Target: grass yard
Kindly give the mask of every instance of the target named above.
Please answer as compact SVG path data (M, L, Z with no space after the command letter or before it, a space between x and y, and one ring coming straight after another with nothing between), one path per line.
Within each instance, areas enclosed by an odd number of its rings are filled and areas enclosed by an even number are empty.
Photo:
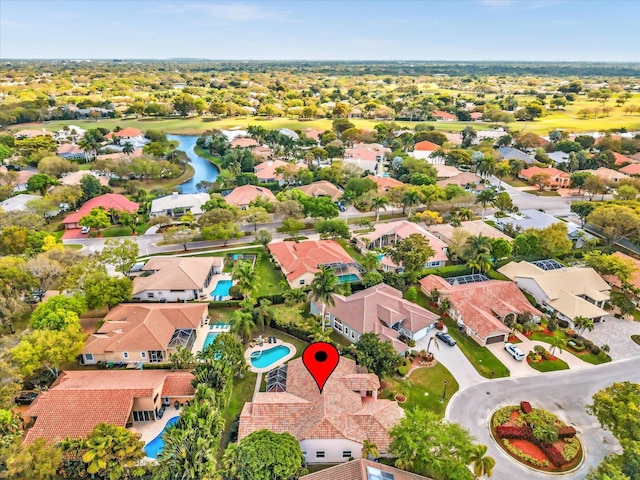
M102 230L100 236L104 238L116 237L129 236L131 235L131 230L129 227L121 226L114 225Z
M64 248L72 250L79 250L83 248L83 245L79 244L66 244L65 243Z
M636 344L640 345L640 335L632 335L631 338Z
M147 191L160 190L171 190L180 185L190 180L195 173L194 168L188 163L186 163L184 172L180 176L170 179L155 179L146 180L137 183L139 187ZM117 193L122 193L125 189L122 187L112 189Z
M452 374L443 366L439 363L432 367L419 368L412 371L409 377L405 379L396 376L384 379L386 386L382 393L383 398L394 399L396 394L406 395L407 401L400 404L403 408L408 409L419 407L429 410L443 417L448 402L453 394L458 390L459 386ZM447 382L445 402L442 402L445 380Z
M245 403L251 401L257 377L256 373L246 371L243 378L238 378L234 379L234 383L230 401L223 414L225 422L225 428L221 436L217 456L219 463L226 447L230 443L232 430L234 427L234 423L238 420L242 409Z
M557 192L553 191L543 190L545 191L540 191L537 189L532 189L528 190L523 190L524 193L527 193L538 196L552 197L556 197L560 196Z
M221 170L222 168L220 164L221 164L221 158L215 156L211 154L207 150L200 148L197 146L194 147L194 152L199 156L205 158L209 160L213 163L217 165Z
M493 378L508 377L510 374L509 370L489 349L480 346L472 339L459 330L454 321L447 317L443 317L445 323L448 329L448 333L456 340L458 347L476 369L480 375L486 378Z
M343 239L337 239L338 242L352 258L360 263L362 262L363 256L362 254L357 252L353 247L353 246Z
M540 372L546 372L570 369L567 363L557 358L554 360L542 360L539 362L527 362L530 367Z
M503 179L503 183L504 182L513 187L525 187L530 186L528 183L521 179L516 177L510 177L510 176Z
M563 347L563 351L566 351L572 354L578 358L588 363L596 365L610 362L611 359L607 354L605 358L602 354L597 355L586 349L582 352L573 351L570 347ZM561 338L567 342L569 338L562 329L558 329L551 335L545 332L546 331L532 333L529 338L532 340L550 343L554 337Z

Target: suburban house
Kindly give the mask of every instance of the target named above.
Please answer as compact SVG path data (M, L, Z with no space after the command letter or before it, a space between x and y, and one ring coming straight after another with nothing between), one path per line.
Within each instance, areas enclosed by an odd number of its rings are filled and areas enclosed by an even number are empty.
M581 247L583 241L594 238L592 235L586 232L577 225L569 221L565 222L549 214L533 209L526 209L508 216L502 217L486 216L495 223L496 227L504 231L509 226L513 232L522 232L531 229L544 229L558 223L563 223L567 228L567 237L571 240L575 242L577 247Z
M281 128L277 131L281 134L286 136L295 141L299 140L299 135L294 131L288 128Z
M385 176L380 177L372 175L365 177L370 179L376 183L378 187L378 193L383 194L387 192L393 188L405 186L404 182L397 180L390 177L383 177Z
M43 128L42 130L29 129L25 129L15 132L13 135L15 139L21 139L34 138L40 136L49 136L53 137L56 135L52 132L47 131Z
M115 307L107 314L102 325L97 332L89 335L81 355L83 365L91 365L100 362L145 363L163 363L168 362L170 354L176 352L178 345L190 351L198 335L207 335L209 330L208 321L208 307L207 303L189 304L167 304L146 303L142 304L122 304Z
M455 167L442 164L436 164L432 166L436 171L436 178L439 180L455 177L461 173L463 173Z
M611 152L613 155L615 159L615 164L617 165L621 165L629 163L635 163L634 159L624 155L617 152Z
M482 178L474 173L461 171L456 175L441 179L436 182L437 185L443 188L450 184L460 186L460 187L468 190L475 191L484 189L484 185L480 183Z
M633 163L625 166L619 169L619 172L631 176L640 176L640 163Z
M139 423L153 421L161 418L165 408L177 402L182 404L194 397L195 390L191 383L194 377L191 373L162 370L84 370L63 372L49 390L42 391L24 415L33 425L25 432L24 443L28 445L42 437L48 445L52 445L67 438L84 439L100 422L122 427L132 427Z
M569 187L571 182L570 174L562 171L553 167L542 168L535 166L523 170L519 173L519 177L529 183L536 174L544 174L548 175L549 187L553 189Z
M428 231L447 244L450 244L456 236L456 232L463 232L468 236L480 236L480 235L494 239L501 238L511 243L512 238L493 227L480 220L471 221L461 222L460 227L455 227L449 224L441 224L429 226Z
M234 189L223 198L227 204L235 206L245 210L249 207L251 203L256 201L260 197L263 199L275 204L277 200L275 196L271 190L267 188L253 185L244 185Z
M432 115L435 120L441 122L452 122L457 121L457 119L456 115L447 112L441 111L435 111Z
M85 175L89 175L97 178L102 186L108 186L109 182L109 177L104 175L99 174L98 172L84 170L80 170L75 172L71 172L64 175L59 179L60 184L65 185L72 186L77 185L81 185L81 180Z
M629 176L619 171L618 171L604 167L600 167L596 170L591 169L581 171L591 173L591 174L600 178L606 182L611 182L616 183L620 180L628 177Z
M518 149L510 147L501 147L496 150L504 160L519 160L523 161L527 164L533 164L534 158Z
M569 153L564 152L560 151L556 151L556 152L547 153L547 156L553 161L557 164L559 163L563 163L567 162L570 158L570 157Z
M426 336L427 332L437 321L439 316L409 301L402 298L402 292L386 284L379 284L346 297L338 294L333 295L335 305L326 307L326 320L330 321L330 326L353 343L357 342L362 334L370 332L376 333L384 341L390 341L398 353L403 353L410 348L400 339L404 337L416 341ZM321 314L322 308L314 302L311 302L311 314Z
M292 167L297 170L299 166L295 164L276 159L277 160L269 160L254 166L254 172L258 179L258 183L272 183L277 181L283 187L285 183L282 176L276 173L277 168Z
M321 266L331 267L342 283L359 281L365 272L364 268L357 263L342 247L339 243L333 240L320 240L318 241L306 241L298 243L293 241L273 242L268 245L268 249L277 264L281 269L292 289L310 285Z
M116 194L104 194L93 198L84 203L77 211L67 216L62 222L65 229L75 229L80 228L79 222L81 218L90 213L92 209L101 207L108 211L111 209L118 211L124 211L134 214L138 212L139 204L131 201L122 195Z
M640 290L640 260L618 251L613 253L618 257L623 260L632 262L634 264L635 268L630 277L629 282L633 287ZM609 284L618 289L622 288L623 286L620 280L617 276L613 275L609 275L603 277ZM638 302L639 295L634 295L634 302L638 306Z
M344 192L343 190L327 180L321 180L307 185L297 186L296 189L301 191L307 195L315 198L322 197L328 197L335 203L339 202Z
M0 203L0 208L4 211L28 211L29 209L27 203L32 200L39 200L43 198L39 195L25 194L19 194L9 198L1 202Z
M392 222L376 224L373 231L355 236L356 242L360 248L370 250L381 249L388 246L391 246L400 240L408 237L413 234L418 234L426 238L433 249L436 253L425 263L425 268L435 268L444 266L448 259L447 254L447 245L442 241L430 233L418 224L404 220ZM380 259L383 270L400 273L405 270L400 266L396 265L387 255Z
M27 186L28 180L36 174L35 172L27 170L20 170L16 172L15 179L12 179L11 182L13 186L13 192L22 192L27 190ZM9 172L6 166L0 166L0 174L6 175L10 173Z
M608 314L604 309L605 304L610 298L610 287L604 279L598 275L594 269L582 267L565 267L554 260L543 260L534 262L510 262L497 270L517 284L519 288L532 295L538 304L548 309L548 312L556 311L559 319L572 322L575 317L580 316L588 318L595 322L603 321Z
M446 137L447 138L447 142L452 144L455 145L461 145L462 141L462 136L460 132L442 132Z
M131 127L127 127L116 132L111 132L104 136L108 139L118 139L121 143L127 142L131 142L136 140L143 141L145 140L144 135L142 131L136 128Z
M375 174L383 174L383 165L385 154L390 151L390 149L379 144L375 143L368 144L364 143L361 143L345 149L345 153L343 159L343 163L347 163L360 168L364 171L368 171Z
M173 302L191 300L210 300L209 295L217 282L212 283L213 277L222 273L224 265L224 257L151 257L142 269L143 275L136 277L133 282L132 299L141 301L146 300L152 301Z
M445 164L444 158L432 155L437 151L441 150L441 146L429 141L425 141L417 142L414 146L414 151L409 153L413 157L419 159L423 159L428 160L429 163L434 164Z
M471 112L470 115L471 121L481 121L483 117L483 112Z
M239 418L238 442L257 430L267 429L277 433L289 433L297 439L307 463L338 463L353 458L360 458L364 440L374 443L382 456L388 456L391 439L388 431L404 417L404 410L394 401L378 398L380 383L377 376L356 365L355 361L341 356L339 363L324 385L322 394L300 358L294 359L287 364L271 371L267 377L265 392L256 392L251 402L245 403Z
M481 346L506 341L511 330L504 322L514 321L526 311L531 313L538 322L543 314L531 305L515 283L497 280L490 280L482 274L458 277L444 278L434 275L430 275L420 280L421 291L427 295L434 289L438 290L440 300L448 299L450 303L449 316L454 320Z
M298 480L430 480L423 476L395 468L385 464L362 458L342 463L322 470L302 476Z
M237 138L233 139L230 143L231 148L251 148L259 146L258 142L252 138L248 137Z
M76 160L85 159L87 156L86 152L77 145L72 143L64 143L59 145L56 152L57 155L65 159L72 160Z
M190 212L196 216L203 214L202 206L210 199L210 195L206 193L182 194L173 191L173 194L154 199L151 204L149 215L152 217L163 215L168 215L172 217L178 217Z

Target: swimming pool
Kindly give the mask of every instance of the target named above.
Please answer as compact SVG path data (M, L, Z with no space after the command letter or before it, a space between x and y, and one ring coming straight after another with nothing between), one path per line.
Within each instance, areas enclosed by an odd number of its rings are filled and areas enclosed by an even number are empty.
M359 280L358 276L355 274L348 274L339 276L338 275L339 283L349 283L358 282Z
M255 359L251 358L251 365L256 368L265 368L280 360L290 353L290 348L286 346L282 345L278 345L278 346L263 350L259 357Z
M165 430L171 425L175 424L179 419L179 415L168 420L165 426L162 431L155 438L145 445L144 449L147 457L155 459L162 450L164 446L164 443L162 439L162 436Z
M215 300L217 296L218 297L225 297L229 296L229 290L233 285L233 280L219 280L214 290L212 291L211 295Z
M218 333L211 332L209 333L208 333L203 345L203 349L210 345L214 343L216 336L217 338Z

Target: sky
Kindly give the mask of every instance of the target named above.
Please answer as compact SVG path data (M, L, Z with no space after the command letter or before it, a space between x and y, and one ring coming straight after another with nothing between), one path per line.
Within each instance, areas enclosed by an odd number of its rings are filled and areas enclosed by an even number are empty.
M640 62L640 0L457 0L439 1L325 0L269 1L127 0L0 0L0 58L140 59L195 58L240 60L409 60L510 61L583 61Z

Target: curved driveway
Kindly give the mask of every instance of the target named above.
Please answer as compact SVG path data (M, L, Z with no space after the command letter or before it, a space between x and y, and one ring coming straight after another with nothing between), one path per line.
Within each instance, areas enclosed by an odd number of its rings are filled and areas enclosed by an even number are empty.
M519 464L506 455L494 442L490 435L488 427L488 418L491 412L501 406L527 401L531 402L534 407L541 407L549 410L577 429L586 452L586 457L581 467L572 473L559 476L564 480L578 480L584 478L589 469L599 464L606 455L612 453L620 453L619 445L610 433L601 429L596 418L587 414L585 408L597 391L615 382L628 381L640 383L640 358L636 357L581 370L570 370L546 373L542 376L500 379L483 382L461 391L453 397L447 408L446 418L465 427L476 437L479 442L488 446L488 454L496 460L492 478L499 480L523 479L532 480L553 478L549 475L535 472Z

